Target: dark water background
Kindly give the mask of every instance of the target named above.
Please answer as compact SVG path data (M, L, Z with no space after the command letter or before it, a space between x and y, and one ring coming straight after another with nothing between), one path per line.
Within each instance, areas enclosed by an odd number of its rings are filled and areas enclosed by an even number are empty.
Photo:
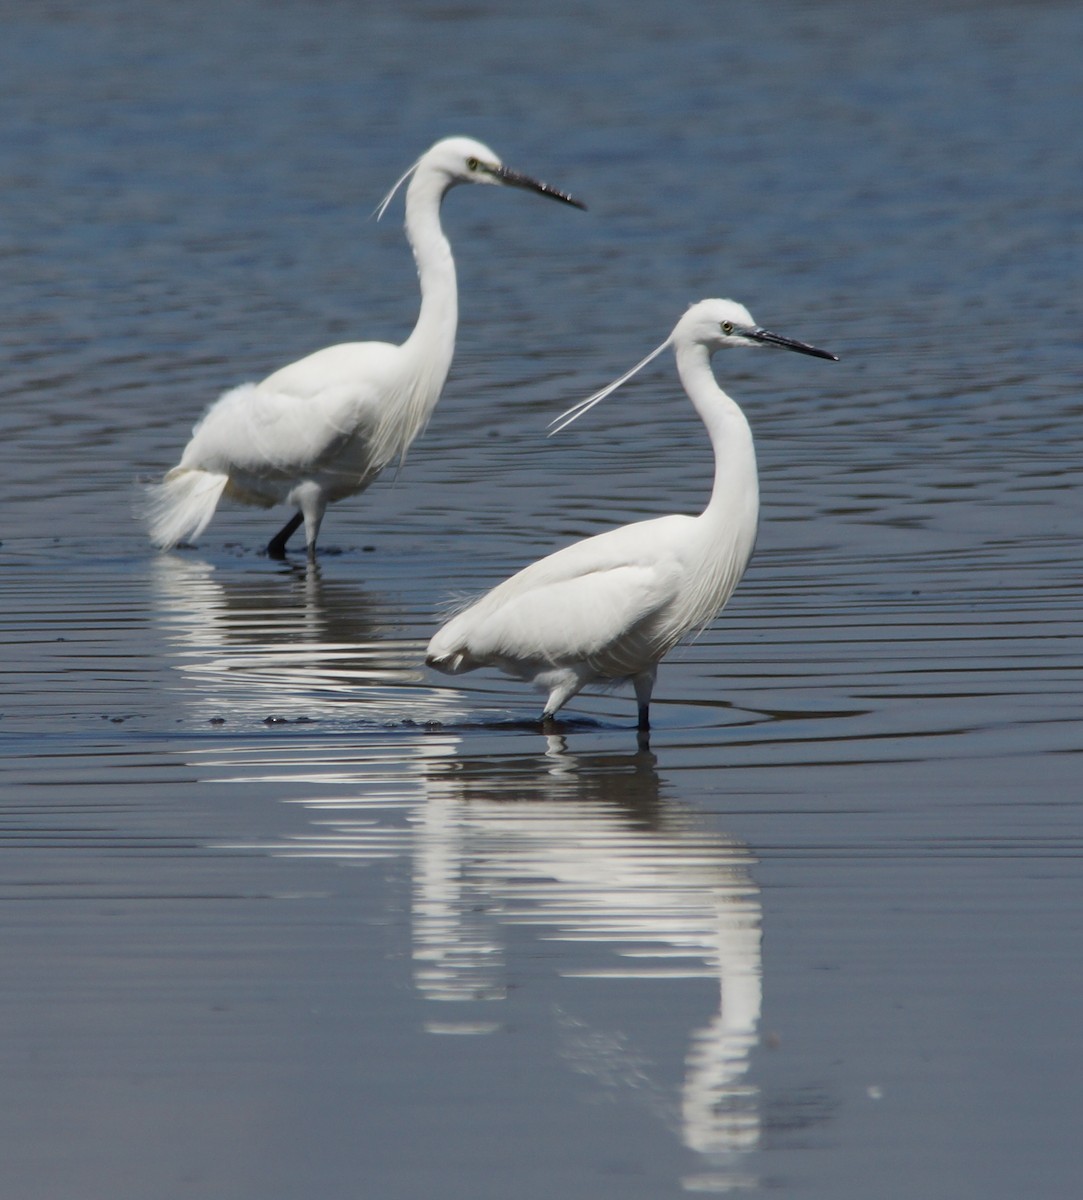
M564 1200L759 1193L832 1199L1076 1197L1083 1186L1081 697L1083 10L1078 4L351 3L100 3L0 3L0 434L3 799L0 868L0 1194L13 1200L345 1197ZM702 295L739 298L767 326L839 352L838 365L783 355L720 355L718 373L750 414L759 450L764 519L756 559L722 619L661 668L650 749L637 749L628 694L582 697L560 738L536 731L537 696L496 676L449 681L425 673L420 652L449 596L477 591L569 538L704 501L711 455L667 359L557 440L542 436L547 419L636 361ZM225 505L195 552L155 555L135 515L137 483L174 463L194 419L221 390L337 340L402 337L417 309L399 205L378 225L368 216L392 181L433 139L455 131L482 137L514 165L582 195L588 214L493 190L457 190L445 207L460 274L462 321L455 369L439 410L402 474L330 510L318 572L260 557L275 516Z

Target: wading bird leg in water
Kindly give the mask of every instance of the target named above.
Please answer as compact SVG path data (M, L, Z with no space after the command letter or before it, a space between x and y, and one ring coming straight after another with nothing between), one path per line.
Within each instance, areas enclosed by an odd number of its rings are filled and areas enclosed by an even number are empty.
M291 535L298 529L303 522L304 518L302 513L298 512L293 515L285 525L268 544L267 553L269 557L280 560L286 558L286 544ZM314 552L308 556L314 558Z

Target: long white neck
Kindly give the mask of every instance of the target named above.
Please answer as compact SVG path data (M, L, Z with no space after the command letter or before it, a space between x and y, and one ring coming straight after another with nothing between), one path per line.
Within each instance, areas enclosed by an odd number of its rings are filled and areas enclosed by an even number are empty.
M438 377L441 387L450 367L454 351L458 314L456 271L450 246L440 224L440 207L448 185L447 177L421 166L415 173L407 189L405 201L405 230L415 260L421 289L421 306L415 327L403 347L418 364L424 363L427 374Z
M711 369L709 352L701 343L678 345L676 355L679 378L707 430L715 456L714 482L710 500L702 515L705 522L722 530L731 531L741 540L754 539L758 515L758 480L753 439L749 425L739 406L719 388Z
M398 349L398 381L393 393L386 396L380 425L369 441L369 459L378 468L403 455L416 436L424 429L439 399L450 369L454 352L458 315L456 274L451 249L440 225L440 206L448 185L447 177L422 165L414 174L407 189L405 227L418 271L421 295L420 311L412 333Z

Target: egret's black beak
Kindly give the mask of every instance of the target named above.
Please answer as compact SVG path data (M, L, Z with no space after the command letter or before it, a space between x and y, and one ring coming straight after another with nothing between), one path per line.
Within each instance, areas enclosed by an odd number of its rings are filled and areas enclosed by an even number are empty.
M764 344L776 346L831 361L838 361L838 356L810 345L760 328L745 331L746 336Z
M536 180L531 177L512 170L504 166L489 168L492 175L506 185L526 189L555 199L581 209L586 209L586 205L568 194L542 182Z

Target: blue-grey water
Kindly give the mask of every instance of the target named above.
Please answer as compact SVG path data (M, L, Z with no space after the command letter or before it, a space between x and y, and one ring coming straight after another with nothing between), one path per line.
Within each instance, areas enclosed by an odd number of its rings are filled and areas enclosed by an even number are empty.
M1083 9L1074 3L535 3L61 3L0 3L0 616L3 644L0 900L0 1194L13 1200L650 1199L701 1193L867 1200L1071 1197L1083 1190L1083 781L1081 704ZM633 699L622 692L579 697L558 736L540 732L538 696L498 675L434 676L421 655L444 607L570 539L653 514L697 510L710 484L710 451L667 357L559 438L544 438L546 420L627 368L664 337L688 302L713 294L741 299L766 326L838 352L837 365L790 355L720 354L717 373L751 417L764 500L758 553L724 616L661 666L650 747L636 745ZM328 513L318 570L260 555L280 516L225 504L196 550L154 553L138 520L139 483L173 465L196 417L219 392L337 340L403 337L418 301L398 203L379 224L370 215L391 182L439 135L482 137L514 165L584 197L586 214L517 193L461 188L445 207L460 274L462 322L454 372L433 421L402 470Z

